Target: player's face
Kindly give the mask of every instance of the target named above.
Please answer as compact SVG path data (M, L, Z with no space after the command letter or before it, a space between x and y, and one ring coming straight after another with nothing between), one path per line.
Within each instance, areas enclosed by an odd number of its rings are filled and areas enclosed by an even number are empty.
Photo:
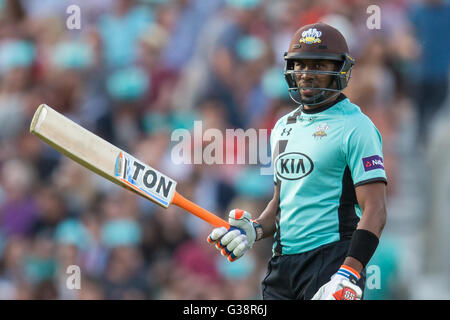
M336 71L336 64L332 60L314 59L304 59L295 61L294 66L294 70L302 73L296 73L295 77L297 84L300 89L299 92L303 99L311 98L322 90L317 89L301 88L302 87L325 88L335 88L335 83L333 80L334 76L328 75L308 73L308 71ZM328 96L334 93L328 90Z

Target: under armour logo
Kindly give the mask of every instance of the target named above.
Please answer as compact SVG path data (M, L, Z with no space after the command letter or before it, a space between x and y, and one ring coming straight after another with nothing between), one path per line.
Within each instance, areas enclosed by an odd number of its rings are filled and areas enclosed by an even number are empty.
M283 128L283 130L281 134L282 137L286 132L287 137L289 135L292 130L292 128L289 128L287 131L286 128Z

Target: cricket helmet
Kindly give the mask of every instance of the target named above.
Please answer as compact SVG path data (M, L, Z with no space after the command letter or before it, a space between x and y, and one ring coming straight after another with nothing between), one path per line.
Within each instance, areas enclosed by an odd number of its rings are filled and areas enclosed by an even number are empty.
M292 100L299 104L316 105L323 103L338 95L347 85L351 77L351 71L354 64L354 59L349 55L349 51L346 40L338 30L327 24L321 22L307 25L306 25L297 30L292 39L288 50L285 54L285 67L284 71L285 79L288 85L289 94ZM300 71L294 70L294 62L301 59L320 59L336 61L338 68L334 71L322 71L316 70ZM295 74L301 74L306 73L317 75L333 75L333 80L327 88L309 87L299 87L295 78ZM303 98L298 91L303 88L306 89L316 89L319 93L307 98ZM330 91L336 92L328 97L327 95Z

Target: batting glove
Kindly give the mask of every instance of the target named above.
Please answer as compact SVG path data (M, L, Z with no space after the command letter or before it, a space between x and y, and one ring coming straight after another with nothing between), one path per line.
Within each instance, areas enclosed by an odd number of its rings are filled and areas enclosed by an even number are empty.
M317 293L313 296L312 300L360 300L362 296L362 291L360 287L355 283L360 277L359 273L354 270L346 265L342 265L336 274L331 277L331 280L320 288Z
M252 247L257 238L256 223L251 218L251 214L246 211L239 209L234 209L229 212L229 221L231 228L227 230L224 226L213 230L207 239L209 243L214 244L218 250L220 250L222 255L226 257L231 263L243 256L248 249Z

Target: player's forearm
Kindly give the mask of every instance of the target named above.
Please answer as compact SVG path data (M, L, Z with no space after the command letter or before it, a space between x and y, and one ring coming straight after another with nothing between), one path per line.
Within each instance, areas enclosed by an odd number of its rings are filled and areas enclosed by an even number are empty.
M357 230L365 230L370 232L374 235L379 239L386 222L386 209L383 203L378 204L380 205L370 205L365 207L362 214L362 217L358 225ZM347 256L343 264L349 266L358 272L361 272L365 266L363 263L354 257L350 256Z
M380 238L381 234L386 222L387 215L386 202L387 204L386 195L386 191L384 183L377 183L370 186L369 185L364 194L361 193L361 188L357 191L359 196L358 200L362 211L361 221L358 224L357 229L362 229L367 230L371 232Z
M262 238L265 238L270 237L275 233L276 227L275 221L277 208L274 208L275 206L272 201L270 201L267 207L257 219L255 219L257 223L258 223L262 226L263 232Z
M344 264L349 266L359 272L368 264L378 245L381 234L386 222L386 184L382 182L376 182L359 186L355 188L357 199L362 211L362 216L357 228L353 234L348 254L344 262Z
M263 230L263 234L262 238L272 237L275 232L276 228L276 217L279 206L279 197L278 192L279 191L275 190L274 196L265 209L258 218L254 220L261 225Z
M384 228L386 221L387 214L386 212L386 208L383 202L379 202L381 203L366 206L363 211L361 219L358 225L357 229L362 229L367 230L371 232L380 238L382 232Z

